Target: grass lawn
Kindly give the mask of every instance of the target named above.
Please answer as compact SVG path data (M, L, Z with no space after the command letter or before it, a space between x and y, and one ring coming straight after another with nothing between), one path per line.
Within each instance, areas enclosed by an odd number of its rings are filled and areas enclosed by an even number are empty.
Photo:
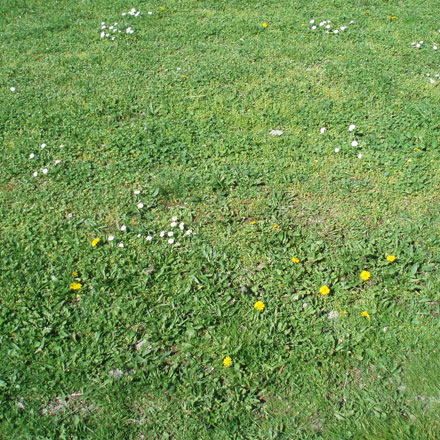
M333 439L440 439L440 359L439 355L440 271L440 53L438 5L434 0L365 1L138 0L1 0L0 5L0 139L1 143L0 204L0 439Z

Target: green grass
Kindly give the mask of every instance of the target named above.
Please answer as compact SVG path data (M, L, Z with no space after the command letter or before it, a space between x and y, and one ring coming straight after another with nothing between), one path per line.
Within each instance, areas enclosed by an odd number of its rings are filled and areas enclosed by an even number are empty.
M431 47L440 42L435 1L297 1L193 0L164 2L4 0L0 3L2 65L0 71L0 137L2 145L0 184L0 438L15 439L439 439L440 367L438 351L440 299L439 94L439 53ZM174 245L158 234L169 231L173 215L194 233L187 236L175 226ZM101 22L122 28L113 41L100 37ZM348 27L337 35L325 33L320 21ZM120 15L134 7L143 13L137 17ZM259 299L266 304L263 313L253 309ZM360 280L361 270L372 272L369 281ZM327 297L318 292L323 284L332 290ZM268 135L273 128L285 131L281 137ZM425 41L420 50L411 46L411 41ZM233 358L230 368L222 366L226 356ZM69 288L74 281L82 283L80 291ZM393 264L386 260L387 254L398 257ZM315 19L319 29L312 31L310 20ZM135 33L124 33L129 24Z

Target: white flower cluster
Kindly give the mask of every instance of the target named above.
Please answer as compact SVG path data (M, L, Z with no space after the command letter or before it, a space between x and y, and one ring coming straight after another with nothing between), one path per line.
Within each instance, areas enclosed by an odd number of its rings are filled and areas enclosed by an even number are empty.
M44 175L48 174L49 170L48 166L45 166L39 170ZM29 159L31 160L36 158L36 154L32 152L32 153L29 154ZM43 150L47 147L47 144L46 143L42 143L40 146L40 150L42 151ZM33 176L34 178L38 177L39 173L39 171L35 171L33 172ZM57 165L62 162L61 161L60 159L56 159L54 162L54 165ZM65 145L60 145L60 148L63 148L64 146Z
M429 81L431 84L435 84L436 82L436 80L432 77L431 76L428 72L426 75L427 78L428 76ZM436 78L440 78L440 74L434 74L436 75L432 75Z
M420 41L412 42L411 45L412 47L420 49L424 44L424 41L422 40ZM438 46L435 44L433 44L433 50L436 51L438 50Z
M348 128L349 133L350 132L354 132L356 128L356 125L354 124L350 124ZM352 148L353 147L357 147L359 146L359 142L355 139L353 139L351 143ZM320 130L320 134L325 134L326 130L327 130L326 127L322 127ZM339 153L340 152L340 148L335 148L334 151L335 153ZM360 159L363 157L362 153L359 153L358 156L359 160Z
M116 39L116 35L121 33L130 34L134 34L134 29L130 26L126 24L119 28L120 25L116 22L114 24L107 27L104 21L101 24L101 32L100 34L101 38L108 38L113 41ZM123 17L129 15L135 17L137 17L142 13L134 8L133 7L130 11L121 13ZM151 16L150 12L149 13Z
M312 25L310 30L318 30L318 28L323 28L321 29L326 31L325 32L329 34L330 33L337 34L342 31L345 31L348 27L348 25L342 26L339 27L339 29L335 27L336 28L332 29L332 25L330 20L326 20L319 22L319 26L316 24L314 19L311 19L309 23ZM349 24L354 24L354 21L350 21Z

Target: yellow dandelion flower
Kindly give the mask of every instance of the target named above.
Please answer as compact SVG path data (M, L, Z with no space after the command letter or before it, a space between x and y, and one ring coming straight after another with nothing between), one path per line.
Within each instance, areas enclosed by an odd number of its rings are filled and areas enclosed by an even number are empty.
M349 312L346 310L345 311L344 309L343 314L348 315Z
M299 263L300 261L298 258L294 257L292 257L291 261L294 263Z
M366 311L362 311L361 315L364 317L368 318L369 320L370 318L370 316L368 312Z
M415 148L414 152L415 151L418 152L422 150L419 148Z
M265 24L264 22L262 26L264 27L262 28L267 28L268 26L269 25L265 22Z
M276 229L278 228L278 225L277 224L273 224L273 228Z
M77 290L81 289L82 285L82 284L77 282L73 282L72 284L71 282L70 289L73 290Z
M330 290L328 286L325 285L320 288L320 293L323 295L328 295L330 292Z
M360 275L362 279L362 280L367 281L371 276L370 272L363 270L365 271L362 271Z
M72 274L73 277L78 277L79 276L77 271L73 271Z
M223 361L223 365L226 367L230 367L232 365L232 361L231 357L227 356L228 357L225 357Z
M95 238L92 242L91 244L93 248L94 247L98 244L100 240L99 238Z
M162 6L159 8L161 11L164 11L165 8Z
M258 301L254 304L254 308L261 312L262 311L265 309L265 305L262 301Z
M251 221L250 224L252 225L254 225L258 222L255 221Z
M392 255L388 255L386 259L388 260L386 261L393 262L396 260L396 256Z

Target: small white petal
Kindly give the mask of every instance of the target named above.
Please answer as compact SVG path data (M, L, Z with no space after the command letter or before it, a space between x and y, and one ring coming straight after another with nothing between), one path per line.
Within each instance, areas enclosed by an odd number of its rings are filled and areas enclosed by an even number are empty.
M35 156L34 152L33 154L32 152L29 156L30 159L33 159Z
M169 244L173 244L174 243L174 239L170 238L168 241Z
M315 22L315 20L313 19L312 20L311 19L309 23L311 24L314 24Z
M362 159L363 156L362 153L359 153L358 156L359 159Z
M109 235L108 237L108 241L113 241L114 240L114 236L113 235Z
M34 172L33 175L33 177L37 177L38 176L38 172Z
M433 45L433 50L438 50L438 49L437 45Z
M334 151L335 153L339 153L340 149L339 148L335 148Z
M355 124L351 124L348 129L349 132L350 130L350 132L355 130L356 126Z
M46 143L42 143L44 144L41 144L40 148L43 149L47 146Z
M283 130L271 130L269 134L273 136L280 136L284 133Z
M43 168L42 171L43 174L47 174L48 173L48 169L47 168Z
M140 194L140 190L134 190L134 194L136 195Z
M173 216L171 220L174 222L177 222L178 221L178 217L177 216Z
M326 23L324 22L320 22L319 25L321 27Z
M152 236L148 235L147 237L146 235L146 240L148 241L152 241Z
M135 17L139 16L140 12L139 10L137 13L136 11Z
M153 14L152 11L148 11L148 15L152 15Z
M433 78L429 78L429 81L433 84L436 82Z
M174 235L173 231L170 231L166 234L170 237L172 237Z
M61 160L57 159L57 161L56 159L54 163L57 164L61 163Z
M64 145L63 144L58 147L60 148L64 148Z
M173 228L177 226L177 223L176 222L172 222L170 225L171 228Z
M120 229L121 231L125 231L126 229L126 225L122 225Z
M144 204L142 203L138 203L137 205L138 209L142 209L144 206Z
M11 87L10 90L11 92L15 92L16 90L16 88L15 87Z
M416 48L420 48L421 46L418 42L415 46Z
M186 235L191 235L193 231L191 230L187 230L185 234Z
M312 29L313 30L317 29L317 27L316 25L312 26L311 30Z
M320 133L323 134L326 132L326 127L323 127L320 129Z
M332 26L328 24L327 26L326 24L326 29L330 29L331 27Z
M182 221L179 225L179 229L182 230L184 229L184 224Z
M338 31L337 29L333 31L334 34L338 34L339 33L339 29Z
M358 146L358 141L354 140L355 141L352 141L351 145L354 147Z
M123 242L122 242L118 244L118 247L123 248L124 246Z
M160 233L160 237L164 237L165 235L165 231L161 231Z
M138 233L137 238L141 238L142 234L139 234Z

